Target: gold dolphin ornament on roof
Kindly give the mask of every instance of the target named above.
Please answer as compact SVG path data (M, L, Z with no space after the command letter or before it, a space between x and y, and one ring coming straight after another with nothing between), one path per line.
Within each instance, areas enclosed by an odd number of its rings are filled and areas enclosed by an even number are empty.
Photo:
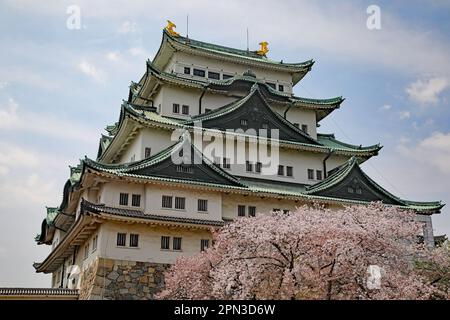
M265 56L269 51L268 46L268 42L264 41L259 43L260 47L260 48L256 53L259 55Z
M173 29L176 28L176 24L175 24L169 20L167 20L167 24L165 28L165 31L166 29L168 33L172 36L178 37L179 35L179 33L178 33Z

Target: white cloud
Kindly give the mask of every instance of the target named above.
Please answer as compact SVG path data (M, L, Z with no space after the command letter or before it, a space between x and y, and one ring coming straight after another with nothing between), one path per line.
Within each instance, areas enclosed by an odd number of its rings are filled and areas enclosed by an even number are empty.
M125 34L136 33L138 30L136 22L126 21L125 20L119 28L118 31L119 34Z
M450 87L450 82L448 78L444 77L436 77L424 80L420 79L412 83L405 89L410 99L420 104L433 104L439 102L439 95L445 90Z
M128 48L128 53L132 56L137 57L141 57L147 59L151 59L152 55L142 47L141 46L137 46L129 49Z
M121 59L120 54L121 53L115 52L109 52L106 54L106 58L110 61L114 62L118 62Z
M386 111L391 109L393 107L391 105L387 104L386 104L382 106L381 105L380 109Z
M105 75L103 71L97 68L97 67L90 63L85 60L83 60L77 66L79 71L80 71L96 82L102 83L105 79Z
M4 81L0 81L0 90L3 89L5 89L9 84L8 82Z
M6 104L0 104L0 130L18 131L23 132L28 132L46 135L50 137L56 137L62 139L87 142L91 143L93 139L97 139L97 131L87 127L78 125L72 120L67 120L63 118L59 118L52 114L48 114L40 112L33 112L21 109L14 99L10 98Z
M420 141L415 146L399 145L398 150L403 154L422 163L432 165L442 173L450 176L450 133L434 132L431 136Z
M0 175L4 175L10 172L11 168L22 167L26 167L33 168L35 167L40 163L36 156L32 153L17 146L0 142Z
M411 112L406 110L402 110L404 111L400 111L399 114L399 118L402 120L407 119L411 117Z

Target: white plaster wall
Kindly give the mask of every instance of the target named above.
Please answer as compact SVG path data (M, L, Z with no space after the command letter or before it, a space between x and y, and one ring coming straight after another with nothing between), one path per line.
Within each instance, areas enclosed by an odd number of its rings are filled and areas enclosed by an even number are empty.
M101 190L100 197L100 203L104 204L107 206L120 207L139 210L144 210L145 202L145 185L141 184L132 183L124 182L112 182L104 184ZM129 193L128 206L119 206L120 193ZM140 207L131 206L132 194L140 194L141 196Z
M141 138L142 140L142 136L141 134L137 134L130 144L126 147L126 149L122 155L120 159L119 163L126 163L131 162L131 160L133 156L135 157L135 161L142 159L143 155L142 147L142 143Z
M308 133L312 138L317 139L317 129L316 124L317 126L316 115L313 110L307 110L301 109L297 107L291 107L287 113L286 119L292 123L298 123L300 128L302 124L308 125ZM278 112L282 116L284 116L284 113L289 106L273 106L273 109Z
M160 263L174 263L177 257L182 255L189 256L199 252L201 239L212 239L210 232L206 230L189 230L182 228L166 227L137 224L126 224L109 222L101 225L101 237L102 245L100 255L105 258ZM116 238L118 232L127 233L127 245L129 245L129 233L139 234L139 248L121 247L116 246ZM182 251L161 250L161 236L171 236L170 247L172 248L173 237L182 237Z

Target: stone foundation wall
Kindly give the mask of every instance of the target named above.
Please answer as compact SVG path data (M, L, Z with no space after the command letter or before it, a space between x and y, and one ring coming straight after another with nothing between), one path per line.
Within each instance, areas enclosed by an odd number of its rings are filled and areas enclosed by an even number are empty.
M153 299L154 295L164 288L164 273L170 265L163 264L144 262L118 260L98 258L81 274L80 296L80 300L84 300L88 299L93 300L103 299L110 300L132 300Z

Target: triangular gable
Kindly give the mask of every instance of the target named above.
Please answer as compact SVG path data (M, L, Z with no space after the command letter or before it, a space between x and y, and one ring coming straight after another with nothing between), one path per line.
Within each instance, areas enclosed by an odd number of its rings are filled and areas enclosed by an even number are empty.
M233 129L234 130L241 129L245 130L250 129L254 129L258 132L259 129L267 128L269 132L272 129L279 129L279 139L311 144L318 144L318 142L305 133L288 121L282 117L276 112L272 110L260 92L259 85L255 84L249 94L242 99L225 106L202 115L197 116L186 122L186 124L194 124L201 121L202 128L211 128L223 130Z
M381 201L386 204L395 205L404 205L405 203L399 198L391 194L366 175L359 166L355 157L349 160L350 161L324 180L316 184L309 187L306 193L308 194L328 197L345 199L370 202L375 201Z

